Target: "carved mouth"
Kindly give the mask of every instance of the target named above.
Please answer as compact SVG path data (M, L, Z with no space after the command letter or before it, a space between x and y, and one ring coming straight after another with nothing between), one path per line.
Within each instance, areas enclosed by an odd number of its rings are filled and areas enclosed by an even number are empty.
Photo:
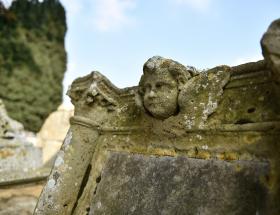
M148 100L146 103L147 105L152 106L162 105L164 103L160 100L155 99L151 100Z
M157 102L159 103L155 102L151 102L153 103L148 103L146 106L154 108L155 107L162 106L162 103Z

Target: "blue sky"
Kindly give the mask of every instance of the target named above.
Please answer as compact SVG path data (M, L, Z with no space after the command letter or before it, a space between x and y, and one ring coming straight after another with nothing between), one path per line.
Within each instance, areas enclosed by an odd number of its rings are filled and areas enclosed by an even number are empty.
M210 68L221 64L234 65L246 62L262 59L259 41L269 25L273 20L280 17L280 0L275 0L60 0L66 9L67 15L68 30L66 38L66 47L68 55L68 63L64 81L64 94L68 87L75 78L83 76L94 70L99 71L106 76L119 88L137 85L141 75L144 62L150 57L158 55L176 60L186 65L194 66L201 69ZM65 103L70 101L65 95Z

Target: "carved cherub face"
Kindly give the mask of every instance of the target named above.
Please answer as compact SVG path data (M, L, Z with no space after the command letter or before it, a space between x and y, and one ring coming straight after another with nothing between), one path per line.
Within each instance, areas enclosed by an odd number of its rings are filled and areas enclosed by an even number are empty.
M191 72L187 68L175 61L156 56L157 57L150 58L144 65L144 74L141 79L139 85L139 92L142 98L142 103L146 111L156 118L161 119L165 119L177 113L179 109L178 102L178 98L180 91L180 87L185 84L187 80L191 77Z
M153 73L146 75L143 84L144 88L143 102L144 106L149 113L155 117L163 119L173 115L177 112L178 96L178 90L177 83L166 68L162 71L156 71Z

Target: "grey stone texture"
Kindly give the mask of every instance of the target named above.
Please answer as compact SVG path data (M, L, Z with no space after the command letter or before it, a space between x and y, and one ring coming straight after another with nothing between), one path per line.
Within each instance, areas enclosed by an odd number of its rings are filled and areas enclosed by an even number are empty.
M267 163L244 161L237 161L231 162L216 160L208 160L188 158L181 156L176 157L160 156L162 157L133 154L113 152L109 157L100 177L93 202L91 204L90 215L109 214L113 214L117 215L126 214L150 214L167 215L174 214L194 215L198 214L209 215L249 215L262 214L262 211L265 207L266 190L260 179L268 174L269 170Z

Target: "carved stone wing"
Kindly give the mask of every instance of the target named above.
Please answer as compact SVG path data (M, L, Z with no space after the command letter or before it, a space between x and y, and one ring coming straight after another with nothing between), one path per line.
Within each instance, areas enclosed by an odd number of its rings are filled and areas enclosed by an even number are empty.
M229 67L222 66L200 73L188 81L183 88L178 100L179 100L179 105L184 118L186 129L199 128L203 128L207 123L208 116L214 112L218 106L219 101L223 93L223 87L229 82L230 76Z

